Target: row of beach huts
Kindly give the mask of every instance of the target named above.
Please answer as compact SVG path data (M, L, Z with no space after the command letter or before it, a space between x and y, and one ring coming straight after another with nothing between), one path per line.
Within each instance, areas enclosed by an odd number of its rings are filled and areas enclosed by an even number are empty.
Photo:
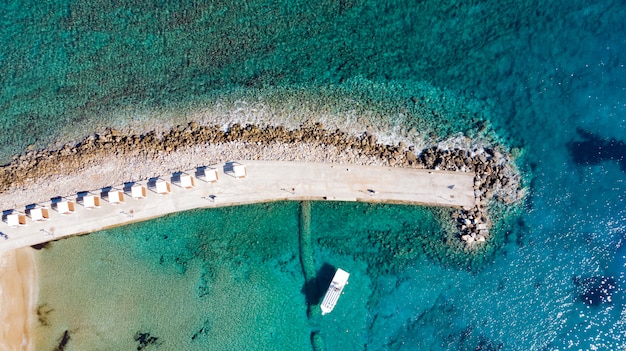
M28 220L38 222L50 220L50 210L55 211L62 215L70 215L75 213L77 204L89 210L100 208L102 200L114 205L123 204L127 196L137 199L146 199L149 192L161 195L169 195L172 190L171 185L174 184L184 189L190 189L196 187L196 179L210 183L217 182L219 178L217 169L203 166L191 171L174 173L169 180L161 178L152 178L143 184L139 182L130 182L120 186L112 186L93 191L78 192L76 195L55 197L49 202L44 205L38 204L32 204L25 206L24 211L14 209L2 211L2 220L9 228L14 228L28 225ZM243 178L247 176L247 170L245 165L237 162L227 162L224 166L224 173L237 178ZM0 231L0 236L8 240L8 236Z

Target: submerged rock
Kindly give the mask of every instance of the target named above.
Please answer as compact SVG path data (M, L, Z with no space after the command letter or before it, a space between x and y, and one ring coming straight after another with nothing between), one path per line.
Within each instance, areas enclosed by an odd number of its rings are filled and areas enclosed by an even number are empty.
M137 351L141 351L146 349L148 346L153 345L158 346L162 344L162 341L157 341L160 339L159 338L151 335L150 333L138 331L134 336L134 340L138 342L138 344Z
M64 333L60 339L58 346L53 350L56 351L64 351L67 345L70 340L70 334L68 330L64 330L66 331Z
M602 304L611 303L612 301L612 296L617 287L615 279L611 277L601 276L596 277L590 277L586 278L576 277L573 280L574 284L577 288L578 292L578 298L585 304L589 306L598 306Z
M592 133L577 127L577 132L581 140L572 140L566 145L570 154L575 162L580 165L593 165L598 164L603 161L614 161L618 163L623 171L626 172L626 144L623 140L609 139L603 139Z

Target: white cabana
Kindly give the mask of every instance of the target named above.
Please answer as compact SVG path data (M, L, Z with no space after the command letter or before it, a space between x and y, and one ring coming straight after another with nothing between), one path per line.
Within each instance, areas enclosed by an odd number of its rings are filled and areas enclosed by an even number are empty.
M235 164L232 166L232 170L236 178L242 178L246 177L247 173L246 166L242 164Z
M214 182L218 181L218 174L217 169L212 169L205 167L199 167L196 172L195 174L197 178L207 182Z
M139 184L134 184L131 188L131 196L136 199L139 199L146 198L147 194L147 192L146 187Z
M108 201L113 204L120 204L124 203L124 195L122 191L118 190L112 190L107 193L107 195Z
M6 219L8 226L14 228L20 226L25 226L26 224L26 217L24 214L15 212L13 213L6 215Z
M210 170L205 170L205 178L207 182L217 182L218 180L218 174L217 169L208 169Z
M49 219L49 213L47 208L41 207L37 207L39 208L34 208L29 211L32 220L35 221L44 221Z
M83 206L88 209L99 208L100 206L100 196L90 194L83 197Z
M195 183L194 178L190 175L185 173L180 175L180 186L183 188L188 189L193 188L195 187Z
M156 190L155 191L159 194L165 195L170 193L171 191L171 187L170 183L164 180L160 179L156 181L155 186Z
M56 207L57 211L61 214L70 214L74 213L75 209L73 201L65 200L56 203Z

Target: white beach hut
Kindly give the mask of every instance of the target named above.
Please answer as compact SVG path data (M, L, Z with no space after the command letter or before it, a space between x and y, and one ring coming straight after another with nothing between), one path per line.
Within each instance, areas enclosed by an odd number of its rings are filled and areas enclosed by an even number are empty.
M162 179L160 179L156 181L155 186L155 190L158 194L165 195L170 193L171 191L171 187L170 183Z
M90 194L83 196L83 206L88 209L92 209L101 207L100 206L100 197L96 195Z
M184 173L180 175L180 186L183 188L188 189L193 188L195 187L195 183L194 179L191 175Z
M49 212L47 208L43 207L40 207L36 208L30 209L30 213L29 211L30 216L33 221L44 221L49 219Z
M217 169L212 169L205 167L199 167L196 172L195 174L197 178L207 182L214 182L218 181L218 174Z
M146 198L147 194L147 192L146 187L139 184L133 184L131 188L131 196L136 199L139 199Z
M208 169L210 170L205 170L205 180L208 182L217 182L218 180L218 174L217 169Z
M243 178L247 176L247 173L246 166L242 164L235 164L232 166L232 170L236 178Z
M61 214L70 214L74 213L75 209L73 201L66 200L55 203L57 211Z
M112 190L107 193L107 195L108 201L113 204L120 204L124 203L124 195L122 191L118 190Z
M26 217L25 215L21 213L14 212L12 213L7 215L6 217L6 221L9 227L15 228L16 227L21 226L25 226L26 224Z

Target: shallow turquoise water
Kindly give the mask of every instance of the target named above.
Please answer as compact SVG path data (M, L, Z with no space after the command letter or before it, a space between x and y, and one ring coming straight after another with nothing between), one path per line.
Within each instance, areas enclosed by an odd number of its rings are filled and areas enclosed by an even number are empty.
M259 288L242 287L235 295L255 313L241 309L222 336L206 331L216 349L227 345L225 335L259 336L258 348L272 349L272 337L294 350L309 344L310 333L319 330L327 349L360 349L435 350L625 350L624 284L626 226L624 144L626 138L625 97L626 7L622 2L605 0L586 3L562 1L348 1L159 2L63 1L0 3L0 84L0 152L3 159L33 143L43 145L58 138L81 135L94 128L111 124L124 125L150 118L135 111L210 105L221 99L236 100L240 96L271 96L263 102L293 104L295 112L310 97L279 92L296 88L314 96L339 94L338 101L323 99L335 111L351 111L355 105L402 106L394 114L413 113L424 120L415 125L442 136L457 131L473 132L477 122L484 118L504 144L521 149L520 164L530 182L530 194L523 213L503 228L504 244L478 269L467 270L457 259L436 254L441 243L438 232L418 243L432 245L429 254L406 253L397 267L364 253L369 248L383 250L363 237L362 217L378 234L402 232L395 210L381 209L378 217L361 216L363 209L311 208L312 251L317 270L324 261L356 273L344 297L328 320L307 317L297 243L277 241L274 249L252 257L248 241L227 240L211 244L238 272L230 279L245 276ZM138 331L154 333L168 350L179 325L203 331L205 306L190 301L186 315L172 317L181 306L158 298L186 294L195 299L203 267L190 250L188 268L168 255L160 266L160 254L149 254L149 245L141 242L134 253L121 250L123 256L142 261L145 271L128 274L101 269L113 286L132 283L138 300L156 299L151 315L165 318L140 319L150 310L134 310L127 300L99 305L91 300L54 327L61 330L78 316L113 314L109 306L117 304L138 317L123 323L131 338L119 336L120 344L138 346L131 336ZM94 244L104 238L142 238L140 228L178 223L174 216L151 223L57 243L50 252L50 283L62 281L69 296L80 293L83 284L98 292L102 287L58 273L69 263L86 272L124 246L113 240ZM281 233L298 231L298 211L294 204L275 204L246 210L227 222L249 237L278 235L273 230L262 232L263 225L245 225L247 216L262 224L276 212L288 219ZM283 315L255 315L265 301L280 301L270 287L275 283L291 287ZM170 246L171 255L197 242L199 229L180 230L181 241ZM91 240L103 259L91 261L81 254ZM209 287L209 294L215 294L212 307L229 296ZM244 259L259 263L246 274ZM403 240L395 238L384 244L394 249ZM231 281L215 272L223 287ZM204 215L187 214L190 224ZM233 349L249 349L249 345L232 344ZM170 289L171 296L161 294L159 288ZM145 274L159 278L139 280ZM79 344L78 336L67 345ZM52 284L49 293L60 291ZM315 220L331 218L320 225Z
M273 344L285 349L303 349L310 345L307 331L305 298L301 293L303 281L298 258L297 203L227 208L211 211L193 211L57 243L42 252L41 263L52 276L42 278L40 302L53 311L48 314L50 327L40 327L37 331L42 349L53 348L66 329L72 334L68 349L133 349L138 346L134 336L144 333L156 338L161 349L214 350L248 349L251 345L258 349L276 349ZM73 288L58 289L66 285Z
M53 243L37 255L42 269L39 311L50 311L36 331L41 349L55 347L66 330L71 334L67 349L130 349L138 345L135 335L147 334L157 338L153 346L169 350L310 349L312 332L320 335L327 349L379 347L387 343L378 339L380 335L392 336L408 315L384 321L390 305L406 302L418 311L425 308L433 293L420 293L407 300L405 289L415 289L409 284L396 291L387 291L402 275L429 274L441 269L429 262L427 240L441 234L437 215L430 209L420 207L316 202L310 204L310 224L305 233L300 233L300 204L296 201L192 211L142 223ZM351 274L350 284L335 311L327 316L320 316L319 303L337 267L349 267ZM313 274L306 280L301 265L302 261L309 261ZM309 236L310 245L304 250L299 249L301 235Z

